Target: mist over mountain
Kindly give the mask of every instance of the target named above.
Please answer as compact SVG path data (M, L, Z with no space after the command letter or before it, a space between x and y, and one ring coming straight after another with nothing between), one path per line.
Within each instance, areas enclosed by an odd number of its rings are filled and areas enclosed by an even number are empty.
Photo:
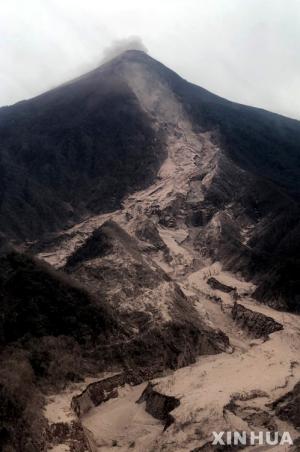
M300 271L300 122L259 109L230 102L188 82L141 50L127 50L94 70L37 97L0 109L0 283L1 305L0 338L4 369L1 375L1 397L6 413L15 413L9 418L1 418L0 440L7 450L36 451L59 444L56 423L43 415L43 398L50 390L59 392L69 381L78 382L103 372L103 384L85 390L73 403L77 414L115 398L126 382L135 387L159 376L158 388L135 389L146 404L146 411L160 421L155 427L144 420L148 432L139 450L164 449L167 443L176 451L188 444L189 451L209 444L209 425L203 421L208 418L222 429L232 427L230 416L234 415L249 426L273 425L286 415L279 401L278 416L269 408L300 375L294 354L299 351ZM141 426L124 426L126 435L111 426L94 443L116 444L109 432L114 431L125 448L139 439ZM75 448L84 443L82 425L88 430L94 426L80 414L78 426L65 427L60 439ZM266 377L259 388L251 385L257 380L255 360L259 361ZM207 389L207 403L192 405L200 400L196 380ZM33 422L31 392L36 394L34 401L39 423ZM227 374L229 383L219 390L220 372ZM255 415L241 401L253 400L257 411ZM14 387L7 375L25 375ZM203 428L201 435L191 429L196 422ZM180 374L186 383L180 400ZM273 365L279 371L267 380ZM267 398L266 406L261 406L256 399ZM184 421L188 411L196 421ZM125 396L126 403L132 401L129 389ZM289 420L297 427L297 413ZM200 355L206 368L202 373ZM168 431L162 437L160 427ZM223 398L213 395L223 391ZM169 380L166 371L174 372Z

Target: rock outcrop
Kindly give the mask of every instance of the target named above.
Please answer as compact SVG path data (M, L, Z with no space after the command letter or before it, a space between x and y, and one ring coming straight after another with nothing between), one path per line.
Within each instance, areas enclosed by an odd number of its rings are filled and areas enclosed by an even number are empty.
M174 419L170 412L180 405L180 401L177 398L163 394L155 390L155 385L150 382L143 392L140 398L137 402L138 403L146 402L146 411L154 417L159 420L163 421L165 431L174 421Z
M284 421L291 422L296 429L300 429L300 382L298 382L290 392L281 397L273 403L273 408L275 409L275 413L280 419Z
M261 313L253 311L236 302L235 301L232 311L232 316L235 322L243 329L247 331L247 333L256 338L262 338L267 339L269 335L275 332L283 329L283 325L277 322L272 318L265 315Z
M133 385L137 385L154 377L155 375L155 369L138 369L134 371L129 371L118 373L115 375L90 384L86 388L82 393L72 398L71 407L79 418L85 414L91 409L113 398L118 397L118 387L122 387L126 384Z
M211 288L215 290L219 290L223 292L228 293L236 292L236 288L226 285L222 283L215 278L213 277L209 277L211 278L208 278L207 282L210 286Z

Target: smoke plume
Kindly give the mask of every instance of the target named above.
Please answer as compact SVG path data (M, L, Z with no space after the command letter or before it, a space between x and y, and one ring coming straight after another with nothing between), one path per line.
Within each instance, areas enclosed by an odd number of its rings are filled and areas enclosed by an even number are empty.
M130 36L123 39L118 39L113 41L110 46L106 47L103 52L102 63L106 62L112 59L127 50L140 50L148 53L148 50L143 43L139 36Z

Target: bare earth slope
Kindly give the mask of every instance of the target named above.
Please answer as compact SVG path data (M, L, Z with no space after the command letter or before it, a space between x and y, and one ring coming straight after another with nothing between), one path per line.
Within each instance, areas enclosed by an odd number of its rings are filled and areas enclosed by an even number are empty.
M81 417L94 451L126 450L149 451L179 451L216 450L211 445L212 431L233 430L288 430L295 440L298 436L296 416L286 417L275 402L291 391L300 379L300 320L296 314L275 310L271 307L259 304L252 296L262 292L262 281L254 269L257 264L263 273L271 257L261 248L273 246L271 238L257 245L258 236L266 237L271 234L270 224L280 224L280 210L289 206L297 212L297 203L287 189L279 188L279 181L265 179L229 155L216 129L196 128L194 121L167 82L134 57L115 61L145 112L152 117L157 130L164 129L166 157L153 184L124 197L121 208L112 212L94 216L51 239L39 248L39 257L69 273L97 295L103 290L109 302L121 315L126 317L134 335L153 323L162 327L165 323L178 317L198 322L197 317L213 330L222 330L229 338L231 345L218 355L199 357L196 362L152 381L155 386L141 398L146 386L122 384L112 399L98 404ZM270 291L268 300L269 305L297 310L296 295L292 303L283 293ZM164 410L169 397L179 402L170 411L172 423ZM283 400L294 400L294 393ZM246 281L243 276L252 277L251 283ZM250 450L268 450L259 446Z

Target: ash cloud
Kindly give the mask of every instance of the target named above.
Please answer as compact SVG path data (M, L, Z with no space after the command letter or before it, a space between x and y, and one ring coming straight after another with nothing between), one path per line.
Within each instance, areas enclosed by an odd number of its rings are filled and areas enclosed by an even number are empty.
M138 36L130 36L126 38L114 40L109 46L104 49L101 63L104 63L114 58L119 55L125 51L130 50L140 50L148 54L148 50L143 43L141 38Z

